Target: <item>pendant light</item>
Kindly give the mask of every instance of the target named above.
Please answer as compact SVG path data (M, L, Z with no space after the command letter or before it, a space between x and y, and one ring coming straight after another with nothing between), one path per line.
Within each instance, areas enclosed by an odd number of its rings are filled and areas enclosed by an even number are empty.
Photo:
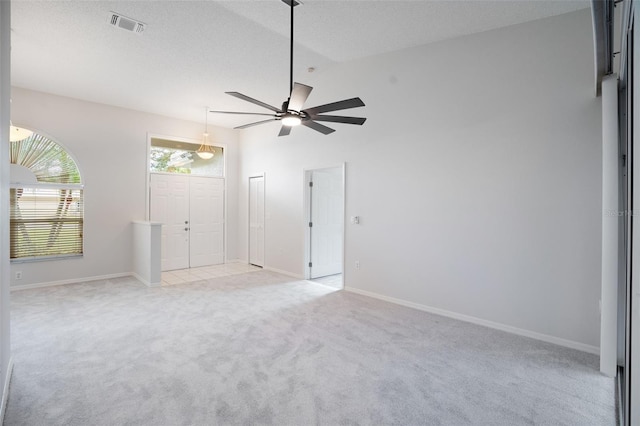
M203 134L203 141L201 145L196 152L199 157L206 160L213 158L215 150L213 146L209 145L208 140L209 135L208 130L208 107L205 107L205 131Z
M11 123L10 124L10 142L15 142L23 140L33 135L33 131L15 126Z

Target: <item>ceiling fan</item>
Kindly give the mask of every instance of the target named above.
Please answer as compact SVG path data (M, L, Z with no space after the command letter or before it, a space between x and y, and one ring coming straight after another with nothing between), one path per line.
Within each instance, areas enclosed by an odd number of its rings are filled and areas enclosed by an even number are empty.
M275 121L282 121L282 127L278 136L284 136L289 135L293 126L303 125L326 135L336 131L318 121L362 125L367 118L330 115L321 115L324 113L359 107L366 105L358 97L309 108L303 109L304 104L313 88L304 84L293 82L293 39L294 7L300 3L295 0L281 0L290 7L291 15L290 66L290 97L278 108L245 95L238 92L224 92L230 95L270 110L272 114L266 113L234 112L228 111L209 111L215 113L270 116L271 118L235 127L235 129L242 129Z

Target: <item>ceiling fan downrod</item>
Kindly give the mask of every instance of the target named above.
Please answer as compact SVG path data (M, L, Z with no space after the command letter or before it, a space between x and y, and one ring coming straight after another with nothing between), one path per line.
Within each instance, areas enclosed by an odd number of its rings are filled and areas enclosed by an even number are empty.
M294 39L294 8L298 3L294 0L289 0L290 8L290 82L289 93L291 94L293 90L293 61Z

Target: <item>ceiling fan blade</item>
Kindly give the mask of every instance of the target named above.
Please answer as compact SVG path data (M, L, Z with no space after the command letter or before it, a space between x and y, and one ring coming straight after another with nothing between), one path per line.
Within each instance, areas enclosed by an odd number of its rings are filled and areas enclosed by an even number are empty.
M255 99L242 94L238 92L225 92L225 93L235 97L260 106L267 109L271 110L275 112L282 112L277 108L275 107Z
M322 133L326 135L331 133L335 131L334 129L328 127L309 119L310 120L303 120L301 124Z
M359 97L344 100L307 109L303 111L311 116L322 113L346 109L354 108L364 106L366 105L363 102Z
M278 135L279 136L286 136L290 134L292 127L290 126L285 126L283 125Z
M317 115L310 118L316 121L321 121L341 123L349 124L362 125L366 120L366 118L356 117L339 116L327 115Z
M288 108L289 110L293 110L299 112L301 111L304 103L307 99L313 88L309 86L295 82L290 97Z
M243 129L254 126L277 120L278 119L274 118L272 119L264 120L235 127L233 128L235 129Z
M213 113L231 114L240 115L251 115L270 116L274 116L274 114L262 113L244 112L240 112L222 111L213 110L208 112Z

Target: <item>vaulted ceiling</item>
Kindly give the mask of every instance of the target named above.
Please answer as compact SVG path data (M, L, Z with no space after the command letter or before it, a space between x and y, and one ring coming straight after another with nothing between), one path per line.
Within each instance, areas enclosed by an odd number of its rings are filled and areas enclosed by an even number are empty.
M225 1L106 1L12 0L12 85L20 87L194 121L203 121L205 106L217 109L256 111L251 105L224 94L225 91L238 91L277 106L288 96L289 24L289 9L281 0ZM295 45L294 80L313 85L314 76L341 63L365 57L569 12L589 7L590 1L496 0L492 1L302 0L303 4L295 9ZM146 23L145 31L139 35L109 25L110 11ZM210 114L209 123L225 126L238 125L238 118Z

